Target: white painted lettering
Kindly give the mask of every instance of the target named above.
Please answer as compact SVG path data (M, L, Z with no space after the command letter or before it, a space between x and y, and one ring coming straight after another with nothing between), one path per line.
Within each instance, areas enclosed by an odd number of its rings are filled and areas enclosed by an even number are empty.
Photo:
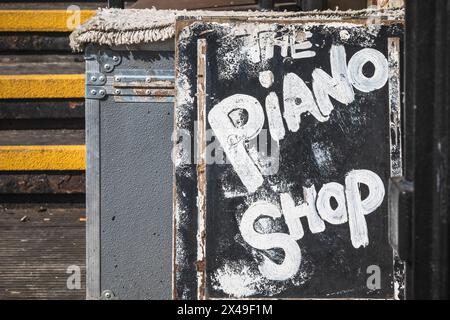
M267 116L269 127L269 129L272 139L278 142L283 139L285 135L285 131L277 95L274 92L270 92L266 98L265 105Z
M257 249L264 250L275 248L279 248L283 249L285 256L283 262L279 265L263 254L263 261L259 267L261 274L268 279L281 281L286 280L294 276L298 271L301 261L301 252L297 243L290 235L283 233L270 233L264 234L257 232L254 228L254 224L261 216L267 216L274 219L282 217L278 207L270 203L262 201L258 201L253 204L247 209L242 218L239 226L241 234L244 239L248 244Z
M308 112L315 117L318 121L323 122L328 120L328 118L322 115L315 101L312 93L303 80L294 73L288 73L284 78L283 85L284 115L289 131L295 132L300 129L301 115Z
M384 198L385 192L383 183L379 176L368 170L353 170L346 175L345 182L345 191L348 209L348 218L352 245L356 248L367 246L369 242L367 226L364 215L371 213L380 206ZM359 184L363 183L369 188L369 193L365 199L361 199L361 194L359 188Z
M346 105L354 101L354 94L353 89L347 77L346 56L345 50L343 46L336 46L332 45L330 52L331 77L320 68L315 69L312 74L314 95L320 110L323 115L326 116L330 115L331 111L333 110L333 106L330 100L329 96Z
M223 148L230 162L243 183L249 192L254 192L263 182L263 177L259 170L246 151L244 144L247 141L256 137L262 129L264 121L264 113L261 105L254 97L247 95L239 94L235 94L223 100L212 108L208 115L208 121L216 136ZM248 118L246 123L238 127L234 125L229 116L232 111L238 109L245 110L248 114Z
M341 224L347 222L347 210L346 208L344 188L341 184L335 182L331 182L322 186L319 192L317 199L317 209L322 219L332 224ZM337 204L337 206L334 210L331 206L331 198L334 198Z
M322 219L319 216L315 204L317 194L314 186L308 188L302 187L305 201L296 207L294 201L289 193L282 193L280 196L280 200L283 214L291 236L296 240L301 239L304 235L303 227L299 218L305 217L307 218L309 230L313 233L317 233L325 230L325 225Z
M348 64L348 75L353 86L357 89L363 92L370 92L382 88L388 80L388 70L389 68L387 59L380 51L370 48L366 48L359 51L353 55ZM375 71L371 77L366 77L363 72L364 65L369 62L372 63Z

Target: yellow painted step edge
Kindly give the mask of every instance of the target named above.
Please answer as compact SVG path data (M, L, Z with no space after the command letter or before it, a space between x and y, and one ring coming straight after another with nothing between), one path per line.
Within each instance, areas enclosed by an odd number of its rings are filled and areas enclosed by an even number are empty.
M95 15L95 10L15 10L0 10L0 32L68 32L73 30L78 26L90 18Z
M46 146L0 146L0 171L28 171L51 170L85 170L85 145L48 145Z
M36 98L83 98L85 93L84 84L84 74L37 74L35 75L0 75L0 99L13 99Z

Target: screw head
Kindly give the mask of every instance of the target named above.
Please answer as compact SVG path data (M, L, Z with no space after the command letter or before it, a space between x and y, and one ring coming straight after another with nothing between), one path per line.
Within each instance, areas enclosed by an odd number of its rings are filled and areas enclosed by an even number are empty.
M93 88L90 92L92 95L96 95L97 93L98 92L94 89Z
M111 65L109 64L104 64L104 69L106 70L110 70L111 69Z
M121 80L121 78L119 77L115 77L115 81L120 82Z
M119 95L121 92L121 90L120 89L116 89L115 92L115 94Z
M103 96L106 92L105 91L104 89L100 89L99 92L99 94Z
M98 80L97 79L97 77L93 75L92 77L91 75L91 80L94 81Z
M105 79L105 78L102 74L99 78L99 80L103 82Z
M148 83L151 82L151 78L150 77L146 77L145 81Z
M148 95L152 94L151 93L151 90L149 89L148 89L144 92Z
M116 56L112 56L114 57L112 58L114 62L116 62L120 59Z
M101 294L101 298L105 300L115 300L115 294L110 290L104 290Z

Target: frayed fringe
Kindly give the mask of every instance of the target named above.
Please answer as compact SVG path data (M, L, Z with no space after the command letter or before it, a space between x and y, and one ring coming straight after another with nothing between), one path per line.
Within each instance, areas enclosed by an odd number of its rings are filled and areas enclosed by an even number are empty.
M87 43L95 43L99 45L116 46L148 43L167 40L167 39L174 38L175 32L174 26L170 26L159 29L138 30L132 31L107 31L103 32L95 30L90 31L86 31L80 34L75 35L73 32L70 36L70 44L73 51L82 51Z
M175 24L177 17L191 18L232 16L239 17L247 17L253 19L275 18L279 19L320 20L344 20L354 18L365 18L370 19L381 18L385 20L404 20L404 9L372 9L340 11L327 10L323 11L299 12L222 11L197 11L175 10L158 10L154 9L100 9L93 18L77 28L70 36L70 46L75 51L82 51L87 44L92 43L110 46L130 45L148 43L167 40L175 37Z

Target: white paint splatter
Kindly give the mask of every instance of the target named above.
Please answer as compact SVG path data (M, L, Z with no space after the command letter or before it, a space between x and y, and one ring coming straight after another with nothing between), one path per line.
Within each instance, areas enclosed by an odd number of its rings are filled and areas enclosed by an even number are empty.
M317 142L313 142L311 145L312 153L313 151L314 158L320 170L327 172L334 171L334 169L332 155L330 148L322 143Z
M270 88L274 82L274 76L272 72L273 71L267 70L259 73L259 81L261 85L265 88Z
M289 281L279 282L271 281L263 277L255 268L248 264L248 261L242 260L237 261L229 261L215 271L212 275L212 287L216 290L221 291L230 296L230 297L241 298L257 295L261 295L269 297L276 295L284 291L289 287L294 286L300 286L306 282L310 278L313 273L313 270L300 270L295 277Z
M339 33L341 40L349 40L350 38L350 33L346 30L341 30Z

